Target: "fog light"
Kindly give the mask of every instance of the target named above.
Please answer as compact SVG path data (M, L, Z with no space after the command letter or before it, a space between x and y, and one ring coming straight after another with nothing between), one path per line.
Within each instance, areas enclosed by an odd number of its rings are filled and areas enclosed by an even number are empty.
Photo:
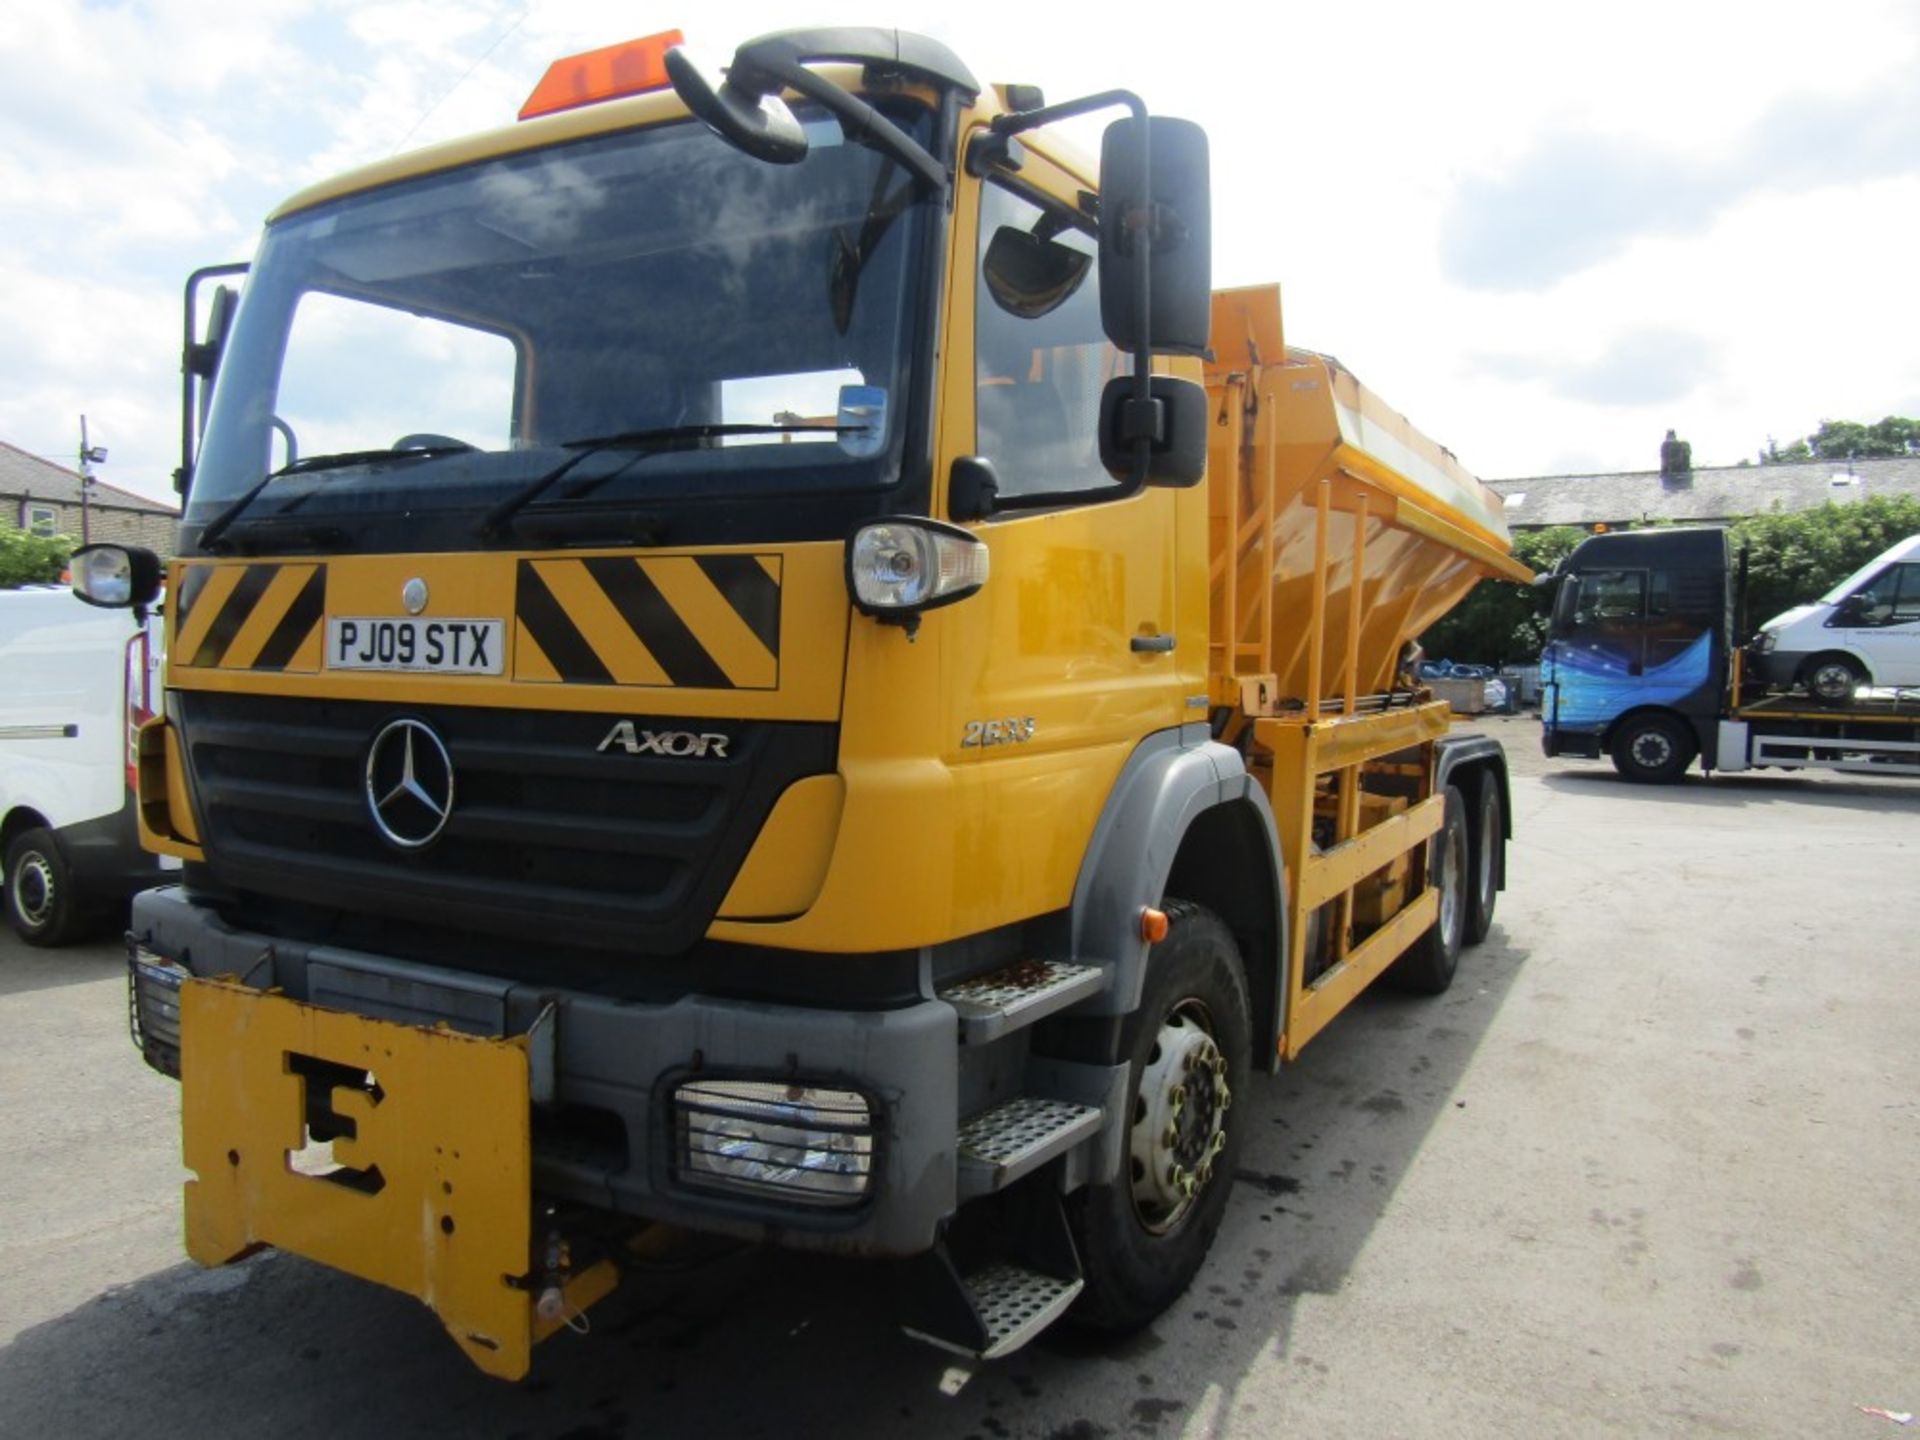
M180 986L191 973L183 966L135 944L129 951L129 1022L131 1038L149 1066L177 1080L180 1075Z
M864 1096L854 1091L763 1081L699 1081L682 1084L674 1091L680 1178L684 1183L727 1188L815 1206L843 1206L858 1203L870 1190L873 1152L872 1112Z

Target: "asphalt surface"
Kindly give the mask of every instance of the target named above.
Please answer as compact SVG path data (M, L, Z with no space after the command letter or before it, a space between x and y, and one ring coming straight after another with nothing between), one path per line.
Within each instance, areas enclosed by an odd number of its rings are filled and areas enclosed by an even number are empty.
M1005 1362L969 1369L896 1333L876 1273L764 1251L695 1254L635 1282L593 1313L593 1332L543 1346L532 1380L504 1386L474 1372L416 1303L281 1254L207 1273L180 1259L176 1090L142 1067L126 1041L121 958L110 944L44 954L0 940L0 1436L475 1436L501 1440L637 1440L644 1436L1403 1436L1894 1435L1899 1428L1856 1407L1920 1410L1919 1053L1919 788L1844 778L1728 777L1639 790L1596 763L1541 761L1531 721L1491 721L1514 757L1517 840L1495 930L1439 1000L1369 995L1239 1110L1250 1137L1223 1233L1197 1285L1146 1333L1112 1346L1058 1331Z

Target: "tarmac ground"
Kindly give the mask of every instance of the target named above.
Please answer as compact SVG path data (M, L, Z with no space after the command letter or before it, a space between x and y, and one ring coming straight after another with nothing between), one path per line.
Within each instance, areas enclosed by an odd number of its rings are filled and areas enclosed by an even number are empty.
M0 1436L38 1437L473 1436L501 1440L908 1434L929 1437L1421 1436L1891 1436L1899 1427L1858 1407L1920 1411L1920 1048L1912 1039L1920 1004L1920 787L1841 776L1745 775L1632 787L1601 763L1542 759L1534 720L1488 720L1512 755L1515 841L1495 927L1442 998L1370 993L1236 1111L1249 1136L1226 1222L1206 1269L1185 1297L1146 1331L1116 1344L1059 1329L1004 1362L968 1366L899 1334L875 1271L767 1250L700 1247L633 1281L592 1313L592 1332L549 1341L528 1381L502 1385L473 1371L428 1312L411 1300L280 1253L205 1272L182 1259L176 1087L143 1066L127 1041L122 951L116 942L41 953L0 937Z

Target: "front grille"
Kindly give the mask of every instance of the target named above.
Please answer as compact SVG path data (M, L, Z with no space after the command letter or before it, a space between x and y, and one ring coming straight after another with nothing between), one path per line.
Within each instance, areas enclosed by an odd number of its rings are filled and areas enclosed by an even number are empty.
M598 749L621 716L451 707L415 707L178 691L174 697L212 880L259 895L463 931L661 953L681 951L701 937L779 794L796 779L833 770L838 733L833 725L633 718L635 729L726 734L725 756L631 754L621 745ZM441 835L420 850L404 851L380 837L366 797L369 747L387 724L404 717L426 723L446 746L454 774L454 805Z

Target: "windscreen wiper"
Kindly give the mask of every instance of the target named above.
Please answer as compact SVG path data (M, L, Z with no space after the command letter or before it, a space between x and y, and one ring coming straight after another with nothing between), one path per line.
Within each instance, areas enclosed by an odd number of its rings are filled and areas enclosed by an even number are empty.
M510 532L512 518L567 476L586 459L609 450L631 450L636 452L624 463L577 486L566 498L575 499L622 475L635 464L651 455L686 449L703 448L707 442L728 436L817 432L837 435L861 431L868 427L815 423L710 423L645 429L558 442L560 448L577 451L490 510L476 528L483 538L501 538Z
M226 531L267 487L283 477L391 462L412 462L472 451L474 447L464 443L447 443L392 449L347 451L308 456L265 474L203 528L198 543L202 549L211 549ZM280 513L288 513L303 504L307 496L303 495L290 502Z

